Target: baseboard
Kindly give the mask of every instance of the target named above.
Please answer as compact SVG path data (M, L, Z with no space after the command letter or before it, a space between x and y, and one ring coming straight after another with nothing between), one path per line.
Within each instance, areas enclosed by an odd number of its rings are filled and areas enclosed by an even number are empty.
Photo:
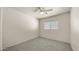
M57 39L52 39L40 36L42 38L52 40L57 41L63 43L70 44L70 43L62 41L56 40Z
M36 37L35 37L31 39L25 40L13 45L9 46L5 48L2 49L4 50L10 47L15 46L17 45L25 42L28 41L38 38L40 36Z

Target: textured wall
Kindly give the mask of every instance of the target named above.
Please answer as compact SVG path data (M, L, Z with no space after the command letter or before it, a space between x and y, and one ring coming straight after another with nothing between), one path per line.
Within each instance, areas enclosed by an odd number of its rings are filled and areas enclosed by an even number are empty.
M2 16L1 13L2 15L1 9L0 7L0 50L2 50Z
M68 12L69 13L65 13L60 15L54 16L49 18L43 19L40 20L40 36L54 40L62 41L65 42L69 43L70 41L70 13ZM43 24L43 23L47 21L58 21L59 24L58 25L59 28L55 30L45 30Z
M71 43L73 50L78 50L79 52L79 8L77 6L76 8L72 8L71 13Z
M24 14L14 9L10 8L3 8L3 47L5 48L18 44L23 42L37 37L38 35L38 20L33 17L29 16L26 14Z

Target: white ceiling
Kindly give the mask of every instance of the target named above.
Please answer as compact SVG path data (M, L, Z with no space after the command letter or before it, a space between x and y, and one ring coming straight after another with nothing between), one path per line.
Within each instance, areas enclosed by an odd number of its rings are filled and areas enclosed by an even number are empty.
M71 8L69 7L44 7L47 9L53 9L53 11L48 12L48 15L44 14L40 14L39 11L35 12L33 11L37 8L35 7L16 7L15 9L29 15L33 16L37 18L43 18L56 15L70 11Z

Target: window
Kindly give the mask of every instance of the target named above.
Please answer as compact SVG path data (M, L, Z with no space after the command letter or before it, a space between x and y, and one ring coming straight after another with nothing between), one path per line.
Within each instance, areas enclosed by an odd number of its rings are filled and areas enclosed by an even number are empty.
M50 23L52 22L44 22L44 29L50 29Z
M48 22L44 22L44 29L58 29L58 21L46 21Z

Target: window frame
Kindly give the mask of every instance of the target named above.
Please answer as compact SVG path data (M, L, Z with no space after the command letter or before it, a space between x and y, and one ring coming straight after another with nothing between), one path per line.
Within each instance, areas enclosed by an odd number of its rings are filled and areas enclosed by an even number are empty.
M51 20L53 21L45 21L43 24L43 28L46 30L53 30L58 29L58 23L60 23L56 20ZM46 26L47 26L47 27L46 28Z

